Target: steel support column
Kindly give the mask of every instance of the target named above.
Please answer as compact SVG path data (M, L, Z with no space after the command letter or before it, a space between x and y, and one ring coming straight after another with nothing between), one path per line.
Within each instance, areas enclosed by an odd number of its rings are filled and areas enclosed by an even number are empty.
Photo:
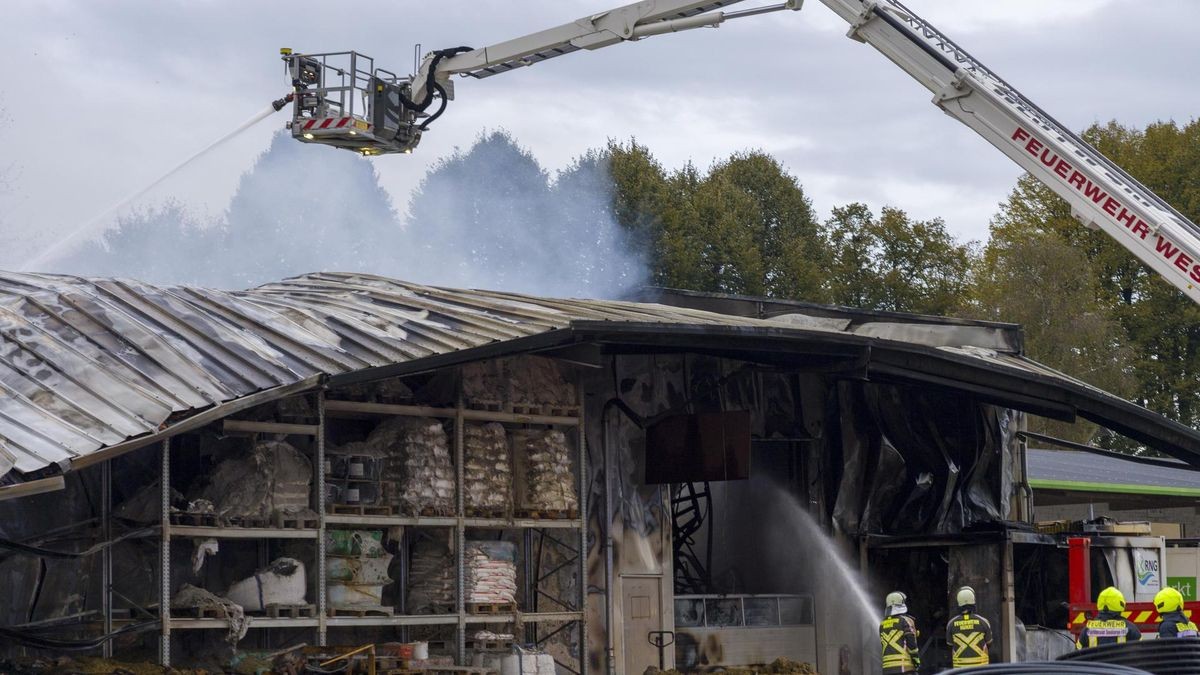
M456 549L455 553L457 630L456 631L456 663L461 666L466 664L466 632L467 628L465 610L465 532L464 437L465 430L464 403L462 392L462 372L459 368L457 375L457 384L456 411L454 421L454 457L456 473L456 520L455 529Z
M316 509L318 516L317 561L317 609L318 613L317 644L324 647L327 643L327 598L326 523L325 454L326 432L325 388L316 391L316 401L318 420L318 428L316 438L315 484L316 496Z
M588 593L588 566L587 562L588 550L588 478L585 403L583 377L578 377L576 381L577 401L579 408L579 418L576 432L578 440L578 501L580 522L579 537L578 599L581 618L579 625L579 675L588 675L588 609L587 605Z
M170 594L171 588L170 571L171 547L170 502L171 489L170 476L170 456L171 438L162 440L160 486L161 486L160 535L159 613L160 617L160 664L168 668L171 664L171 639Z
M112 488L111 459L101 463L101 522L102 538L106 545L101 554L102 580L102 587L101 598L103 618L103 634L108 635L113 632L112 615L113 585L113 569L112 546L107 544L113 539L111 514L112 508ZM111 658L113 654L112 640L105 640L102 649L102 655L106 658Z
M1001 656L1003 662L1012 663L1017 661L1018 648L1017 643L1018 638L1017 619L1015 609L1015 586L1013 552L1013 544L1011 539L1006 538L1002 545L1002 595L1001 599L1002 627L1004 635L1003 652Z

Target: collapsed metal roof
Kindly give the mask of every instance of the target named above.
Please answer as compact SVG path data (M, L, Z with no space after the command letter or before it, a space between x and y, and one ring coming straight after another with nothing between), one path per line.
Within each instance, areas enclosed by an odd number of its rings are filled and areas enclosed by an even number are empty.
M1196 498L1200 496L1200 474L1181 461L1161 460L1152 464L1081 451L1029 448L1027 452L1030 487L1041 489L1091 493L1111 493L1119 495L1155 495Z
M134 281L0 272L0 474L34 472L56 464L65 471L249 405L311 388L328 376L335 383L378 378L506 353L552 349L581 344L600 345L609 350L691 349L792 363L816 363L855 370L854 375L954 388L1003 404L1065 419L1080 414L1189 461L1200 463L1200 434L998 347L1009 343L945 345L948 336L986 335L960 331L964 323L947 320L952 332L935 336L928 328L913 332L912 325L933 325L928 317L889 315L884 323L829 321L831 308L809 311L797 304L787 316L759 319L656 304L610 301L553 299L498 292L437 288L369 275L329 273L307 275L245 291L156 286Z

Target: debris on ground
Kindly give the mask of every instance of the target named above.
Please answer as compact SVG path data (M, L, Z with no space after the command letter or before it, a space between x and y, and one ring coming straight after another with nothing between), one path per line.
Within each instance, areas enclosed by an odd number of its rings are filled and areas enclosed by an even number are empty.
M710 666L700 669L706 673L720 673L724 675L820 675L812 664L794 661L785 657L779 657L769 664L765 664L741 666ZM645 670L643 675L685 675L680 670L661 670L651 665Z
M64 656L53 658L32 658L0 659L0 673L7 675L61 674L74 675L209 675L210 671L164 667L150 662L139 662L121 661L96 657L81 657L75 658Z

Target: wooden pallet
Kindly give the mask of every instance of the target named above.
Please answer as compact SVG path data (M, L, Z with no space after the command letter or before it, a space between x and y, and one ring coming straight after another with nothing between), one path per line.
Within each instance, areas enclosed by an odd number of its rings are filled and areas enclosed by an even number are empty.
M328 608L329 616L333 617L342 616L362 617L375 616L385 616L389 617L394 615L394 608L389 606L353 605L332 605Z
M477 651L511 651L515 641L509 640L466 640L465 645L466 649Z
M436 673L453 673L461 675L484 675L495 674L497 671L493 668L473 666L465 666L428 664L423 667L424 672L428 675Z
M574 520L579 518L579 513L577 509L554 510L552 509L517 509L514 513L517 518L525 519L546 520Z
M212 527L217 525L217 519L215 514L207 513L170 512L170 521L173 525L188 526L203 526Z
M475 410L494 412L506 412L503 401L492 399L477 399L464 402L464 408Z
M465 509L465 516L471 518L500 519L506 518L508 514L506 509L488 508L471 508L469 507Z
M503 614L511 614L517 612L517 605L514 603L466 603L466 609L469 614L483 615L494 614L498 615Z
M319 527L319 519L315 517L310 518L293 516L289 517L285 517L277 514L273 521L273 526L277 528L290 529L315 529Z
M313 618L317 616L316 606L312 604L269 604L266 608L261 610L247 611L246 614L257 616L263 616L271 618Z
M384 504L367 505L363 504L329 504L329 512L333 514L344 514L364 516L390 516L394 514L394 510L392 506Z
M225 608L221 606L208 606L204 607L171 607L170 612L172 618L207 619L219 619L223 620L229 618Z
M406 515L412 517L450 517L452 514L430 507L426 507L414 513L405 513L400 515Z
M270 528L274 526L273 522L269 518L261 517L233 517L229 519L229 527L252 528Z
M578 417L580 412L579 406L570 405L552 404L512 403L512 413L534 416L569 417Z

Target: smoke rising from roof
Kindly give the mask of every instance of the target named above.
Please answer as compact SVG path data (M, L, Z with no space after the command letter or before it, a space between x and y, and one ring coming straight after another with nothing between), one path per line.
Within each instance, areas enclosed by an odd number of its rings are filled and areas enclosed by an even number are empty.
M467 151L459 150L435 164L413 194L407 218L398 216L372 162L347 152L296 142L281 131L242 179L224 214L215 218L199 217L177 202L167 201L120 218L116 226L43 270L95 276L129 277L162 284L192 284L226 288L242 288L318 270L372 273L420 283L514 291L553 296L612 298L644 282L647 268L641 255L634 252L612 213L613 184L604 152L592 151L553 177L505 132L483 133ZM390 157L376 161L405 161Z

